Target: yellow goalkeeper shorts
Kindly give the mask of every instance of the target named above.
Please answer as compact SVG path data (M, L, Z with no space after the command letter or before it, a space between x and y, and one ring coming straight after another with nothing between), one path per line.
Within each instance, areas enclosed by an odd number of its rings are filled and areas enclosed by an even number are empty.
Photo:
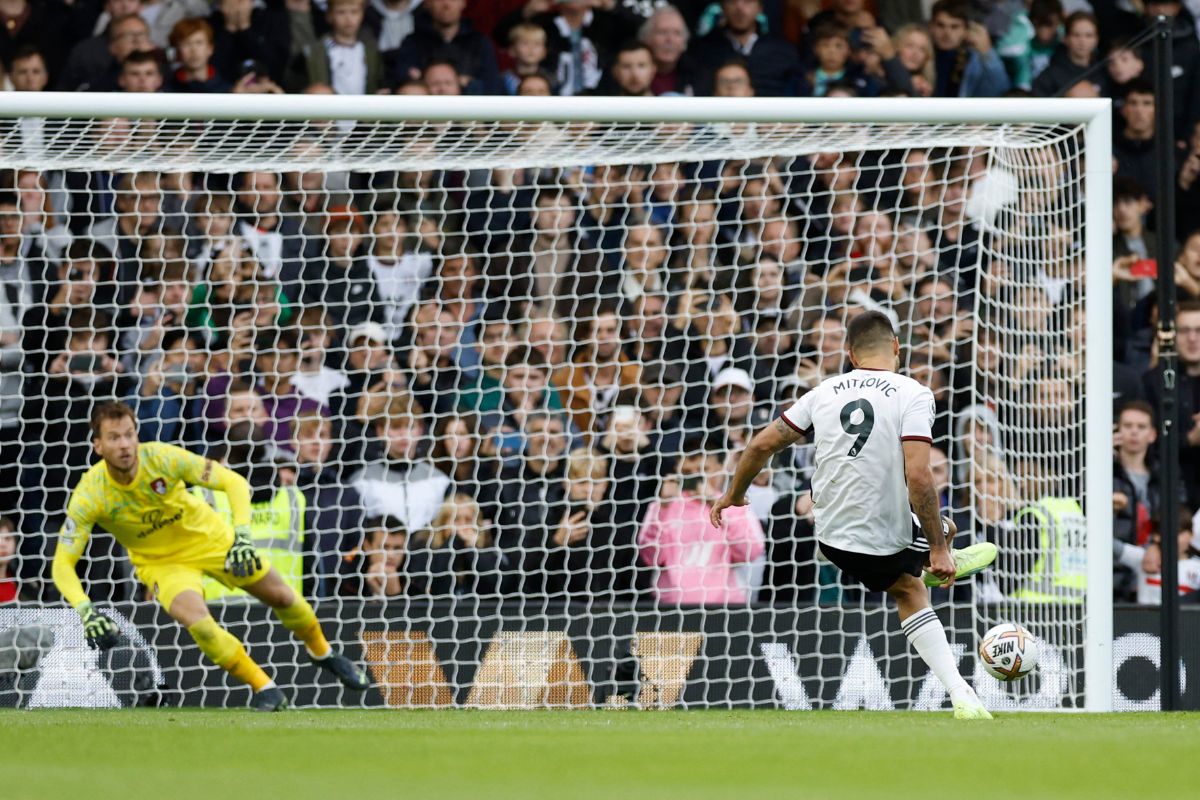
M161 606L168 612L175 598L182 592L192 590L203 596L204 592L202 578L206 575L232 589L247 587L262 579L272 567L265 555L260 551L261 567L253 573L245 577L234 576L225 569L226 550L214 551L211 555L191 558L186 561L166 561L143 564L136 567L136 573L140 581L150 589Z

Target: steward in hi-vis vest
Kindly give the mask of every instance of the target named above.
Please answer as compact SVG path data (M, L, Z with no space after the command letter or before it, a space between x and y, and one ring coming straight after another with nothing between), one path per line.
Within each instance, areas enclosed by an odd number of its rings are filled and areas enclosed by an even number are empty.
M1011 576L1014 581L1011 599L1034 602L1067 604L1083 602L1086 590L1086 522L1082 508L1078 501L1071 498L1048 496L1018 511L1013 521L1018 533L1018 540L1031 549L1021 560L1031 566L1024 573Z
M293 485L279 488L268 501L251 503L251 540L259 551L266 554L285 582L299 593L303 593L305 516L307 503L303 493ZM198 495L221 516L228 520L232 520L232 509L225 493L200 487L193 487L192 491ZM225 588L217 581L207 578L203 581L205 600L227 599L232 597L249 598L244 591Z

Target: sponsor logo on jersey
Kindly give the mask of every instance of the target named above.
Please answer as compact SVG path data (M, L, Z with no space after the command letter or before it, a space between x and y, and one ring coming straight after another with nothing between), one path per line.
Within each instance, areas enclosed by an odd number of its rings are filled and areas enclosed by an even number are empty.
M142 522L148 526L146 530L138 534L138 538L143 538L153 533L162 528L172 524L181 520L183 513L182 509L176 512L174 515L167 517L161 509L153 509L142 514Z

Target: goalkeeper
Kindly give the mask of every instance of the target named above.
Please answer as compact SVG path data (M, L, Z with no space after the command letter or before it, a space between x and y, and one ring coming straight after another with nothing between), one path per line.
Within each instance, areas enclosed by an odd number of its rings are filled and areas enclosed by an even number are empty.
M94 447L101 460L86 472L72 493L53 561L52 577L60 592L80 613L88 645L106 650L118 641L116 625L92 606L77 575L76 566L85 549L93 526L99 523L126 547L138 576L170 616L186 628L208 659L253 688L252 707L264 711L280 710L288 704L282 692L246 651L242 643L214 621L203 599L201 576L208 575L231 588L241 588L272 608L283 624L302 641L314 662L352 690L363 691L370 685L365 672L331 648L310 605L256 552L250 538L250 489L245 479L221 465L177 447L156 442L139 444L134 413L128 405L113 401L97 407L90 421ZM186 489L188 483L226 492L233 512L234 529L204 502Z

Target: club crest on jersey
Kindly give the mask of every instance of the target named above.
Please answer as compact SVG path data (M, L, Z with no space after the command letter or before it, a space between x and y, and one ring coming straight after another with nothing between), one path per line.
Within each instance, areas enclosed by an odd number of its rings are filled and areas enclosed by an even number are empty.
M165 496L167 489L166 481L162 478L156 478L151 484L152 491L161 496Z

